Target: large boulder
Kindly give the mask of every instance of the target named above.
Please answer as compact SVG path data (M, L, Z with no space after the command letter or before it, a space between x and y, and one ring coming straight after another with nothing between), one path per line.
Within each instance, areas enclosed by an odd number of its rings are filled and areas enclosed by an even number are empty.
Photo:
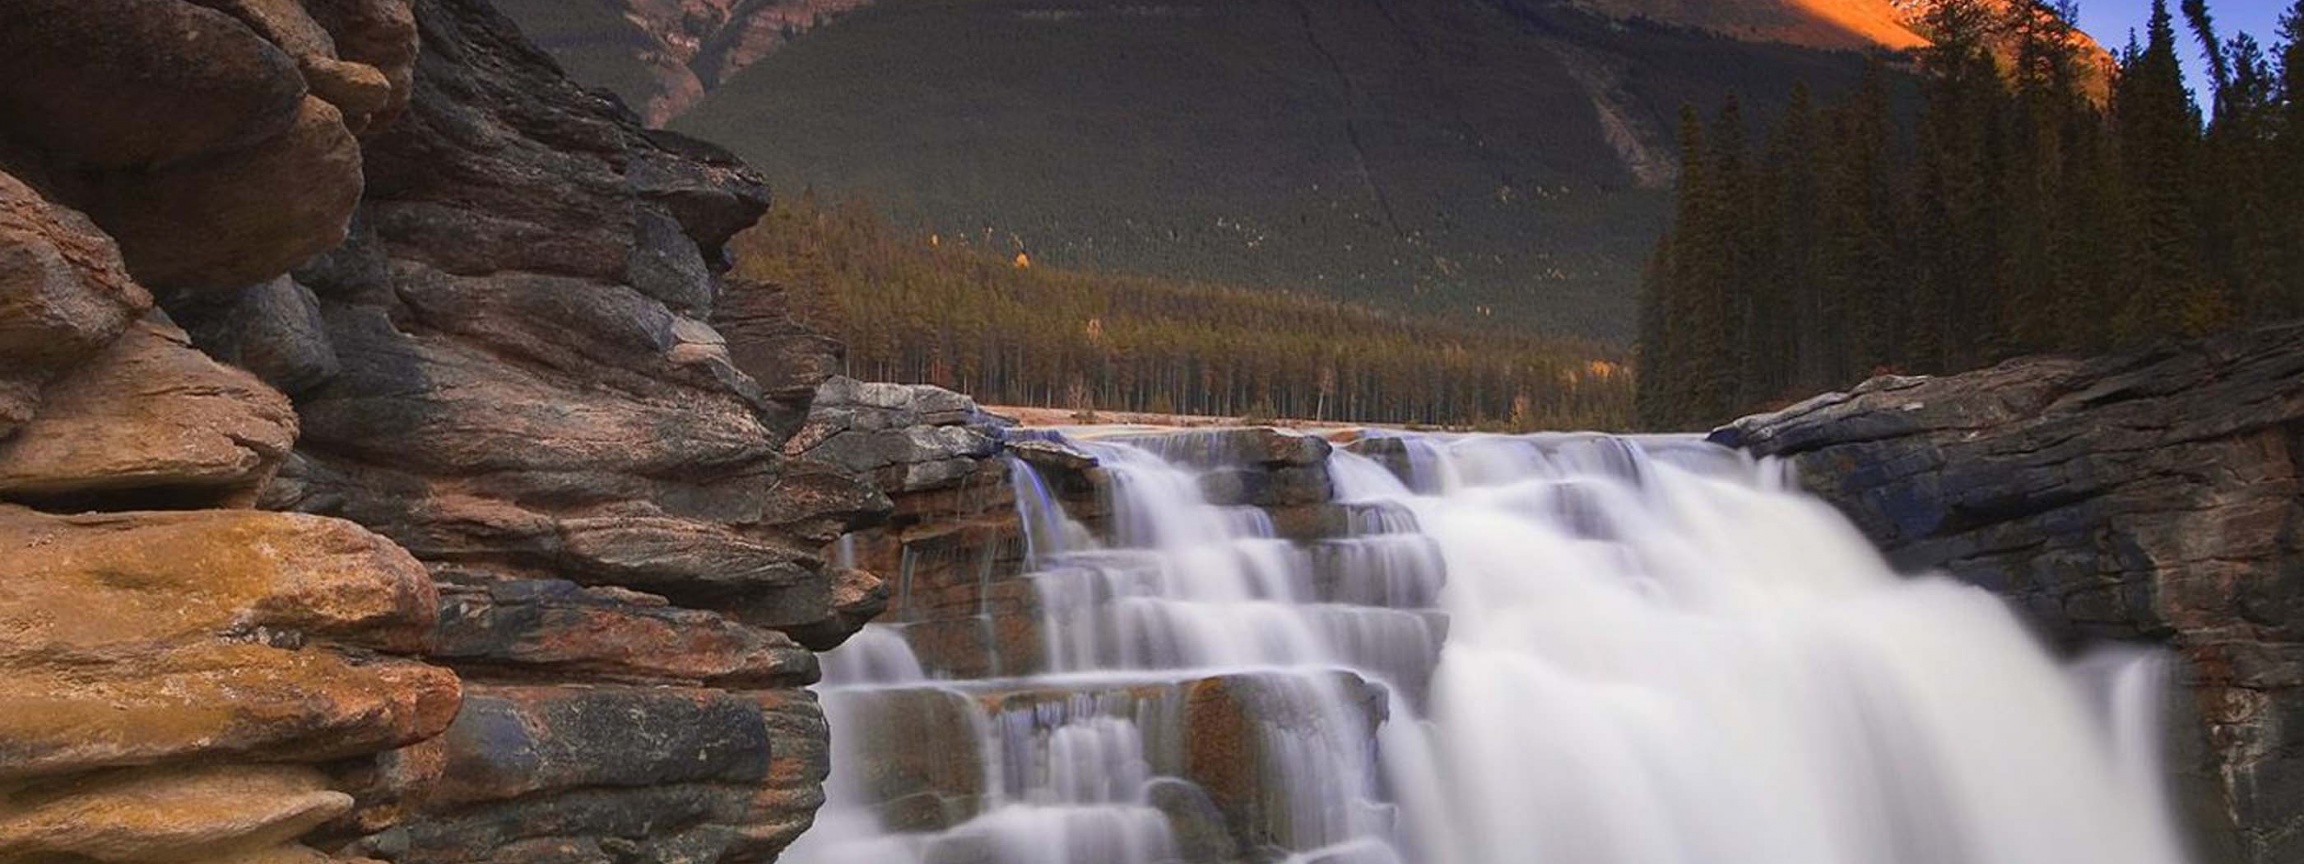
M940 387L861 381L839 376L825 380L818 389L806 422L786 445L786 452L871 477L884 493L899 495L950 486L977 473L984 462L1002 450L1003 429L1011 423L981 410L972 398Z
M0 163L36 178L82 209L119 240L132 272L146 284L168 291L227 293L269 279L341 242L362 187L361 154L353 135L390 116L405 100L415 47L404 0L318 3L328 13L316 18L295 0L24 0L0 10ZM326 19L359 48L358 60L340 56Z
M306 90L290 56L227 14L178 0L20 0L0 11L0 110L6 138L51 160L101 170L138 170L180 164L203 156L246 150L289 130Z
M2069 646L2117 639L2167 644L2185 657L2190 715L2207 727L2180 740L2178 768L2195 778L2186 804L2211 837L2210 860L2272 862L2304 859L2304 601L2304 342L2304 325L2291 324L2094 361L2036 357L1946 378L1883 378L1718 430L1713 439L1790 460L1806 485L1844 510L1904 568L1942 570L2007 596L2051 637Z
M120 241L132 272L152 287L200 292L230 292L270 278L341 243L361 190L360 149L336 107L316 97L301 99L284 131L227 159L203 159L145 172L107 174L90 184L85 205L92 216Z
M306 766L204 766L170 770L144 770L113 774L64 790L47 790L18 801L21 809L0 819L0 855L13 860L178 860L188 855L210 860L252 849L273 850L350 809L351 797L330 788L325 774Z
M469 691L465 708L447 735L393 755L360 796L366 809L354 819L381 828L352 843L351 850L409 864L524 861L708 861L769 859L806 827L817 805L828 759L822 714L803 690L769 696L675 687L478 686Z

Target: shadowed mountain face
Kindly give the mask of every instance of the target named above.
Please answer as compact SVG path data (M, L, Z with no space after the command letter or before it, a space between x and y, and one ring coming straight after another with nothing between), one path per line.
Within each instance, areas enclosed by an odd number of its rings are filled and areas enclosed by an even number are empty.
M1710 107L1735 92L1762 118L1801 80L1828 92L1853 81L1862 60L1856 54L1719 36L1560 0L917 0L894 4L831 4L777 32L780 42L704 93L670 125L736 149L781 187L865 194L921 228L1048 263L1313 291L1394 308L1424 310L1615 339L1629 337L1637 273L1660 228L1675 159L1672 131L1681 104ZM602 46L679 43L641 34L657 16L613 13L591 4L502 2L579 74L650 105L645 64ZM735 22L777 4L750 4L724 14L716 1L682 5L693 20ZM731 36L690 36L693 56L730 56Z

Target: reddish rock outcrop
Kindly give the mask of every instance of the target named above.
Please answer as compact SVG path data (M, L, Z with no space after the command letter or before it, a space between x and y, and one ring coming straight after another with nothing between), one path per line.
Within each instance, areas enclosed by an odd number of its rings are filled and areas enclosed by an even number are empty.
M645 129L617 104L577 89L481 0L29 0L0 9L0 674L0 860L313 862L351 858L412 862L770 859L811 822L829 757L811 650L838 644L883 602L872 573L826 568L823 546L889 506L850 470L784 453L838 347L793 327L772 286L746 286L721 317L723 244L767 206L759 178L716 147ZM739 350L708 322L725 320L745 333Z
M80 213L50 202L12 176L0 173L0 284L0 442L33 416L45 384L95 355L117 338L152 301L148 294L128 277L115 244Z
M354 138L404 99L405 60L414 57L413 30L391 26L407 16L403 0L369 2L370 15L325 15L382 68L339 56L331 32L293 0L25 0L0 10L0 129L11 170L52 188L120 240L131 270L143 283L165 291L233 291L276 275L339 243L361 190L360 150Z
M1928 379L1884 378L1719 430L1714 439L1792 460L1808 487L1840 506L1905 568L1939 569L2006 595L2049 635L2068 644L2124 639L2167 644L2187 659L2188 709L2206 728L2179 741L2180 768L2201 781L2186 802L2215 844L2207 859L2282 863L2304 852L2304 633L2304 440L2304 326L2292 324L2135 354L2091 360L2031 358L1960 376Z
M228 851L276 849L351 806L311 765L358 757L432 737L446 728L458 707L458 679L446 670L379 654L418 652L430 638L437 605L432 585L420 564L389 542L341 520L248 511L206 511L53 516L0 502L0 702L10 707L0 714L0 858L114 861L177 860Z
M293 445L298 424L286 398L245 372L220 365L192 348L186 335L158 314L135 324L96 359L48 386L41 411L12 438L0 442L0 496L53 509L213 506L248 506Z
M460 683L451 671L410 659L431 641L438 600L425 568L397 546L345 520L228 509L249 506L293 445L298 423L284 395L194 349L132 275L186 273L245 252L228 266L284 268L328 243L327 225L290 224L327 208L331 188L358 190L357 160L323 167L306 202L257 204L247 188L205 200L188 178L234 176L279 197L268 169L310 157L294 137L300 111L316 122L336 115L328 104L303 98L300 74L235 19L174 2L18 3L0 14L0 270L0 542L0 808L0 859L38 861L327 860L295 840L352 807L324 770L441 734L458 711ZM151 204L149 234L117 216L133 197ZM204 234L163 222L191 211L221 220Z

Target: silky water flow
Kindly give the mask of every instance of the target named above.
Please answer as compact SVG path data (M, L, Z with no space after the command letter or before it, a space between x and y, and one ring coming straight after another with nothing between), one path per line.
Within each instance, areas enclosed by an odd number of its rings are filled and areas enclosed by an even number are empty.
M1399 471L1339 447L1327 464L1335 499L1352 513L1349 536L1302 544L1279 539L1265 510L1210 505L1189 452L1204 432L1063 440L1097 459L1109 478L1109 525L1102 543L1071 520L1029 464L1013 465L1048 670L1019 680L931 680L896 628L874 624L827 658L821 693L836 742L827 807L784 859L797 864L1139 864L1210 860L1337 864L2176 864L2185 860L2162 794L2157 752L2161 659L2146 652L2098 655L2067 668L2046 652L1993 595L1938 577L1901 577L1837 512L1787 485L1779 467L1687 437L1396 435ZM1248 728L1219 790L1195 774L1190 723L1213 681ZM892 771L948 788L930 800L897 807L871 793ZM943 769L890 750L929 750Z

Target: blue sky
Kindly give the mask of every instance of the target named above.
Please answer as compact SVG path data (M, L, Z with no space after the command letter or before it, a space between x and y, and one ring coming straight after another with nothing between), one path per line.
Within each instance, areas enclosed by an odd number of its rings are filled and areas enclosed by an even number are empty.
M2150 0L2079 0L2081 27L2108 48L2117 51L2127 42L2129 30L2133 29L2141 40L2149 16ZM2209 9L2223 39L2242 31L2251 33L2269 50L2275 42L2277 23L2282 12L2292 4L2292 0L2209 0ZM2197 44L2183 22L2179 0L2168 0L2171 11L2176 16L2183 57L2197 97L2204 107L2208 100L2207 77Z

